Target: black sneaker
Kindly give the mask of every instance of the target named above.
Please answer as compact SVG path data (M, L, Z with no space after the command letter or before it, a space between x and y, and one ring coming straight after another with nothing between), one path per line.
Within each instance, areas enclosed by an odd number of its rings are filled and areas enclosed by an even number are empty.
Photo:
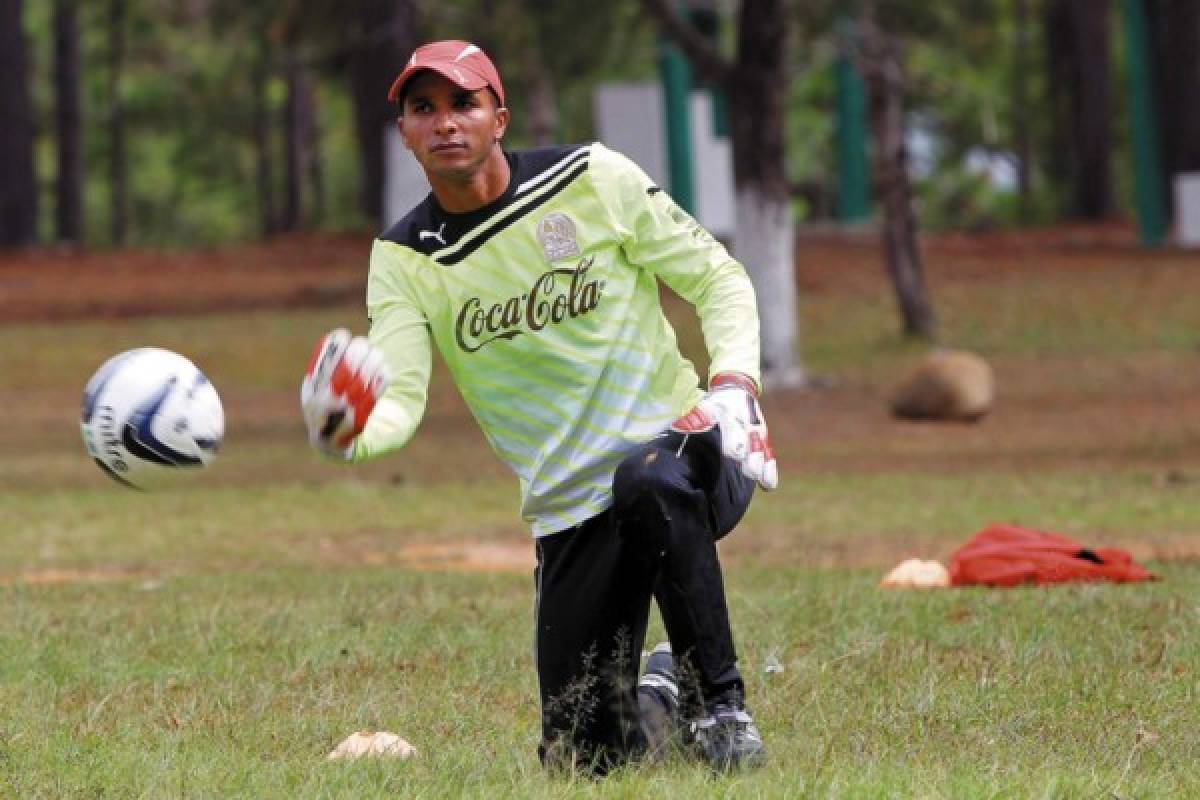
M740 702L732 703L714 703L708 714L691 722L688 733L691 744L700 758L718 771L762 766L766 760L766 752L761 735L749 713Z
M679 730L679 690L676 680L674 659L669 642L661 642L655 646L647 658L644 672L638 684L637 692L642 729L647 741L648 754L653 759L662 759Z

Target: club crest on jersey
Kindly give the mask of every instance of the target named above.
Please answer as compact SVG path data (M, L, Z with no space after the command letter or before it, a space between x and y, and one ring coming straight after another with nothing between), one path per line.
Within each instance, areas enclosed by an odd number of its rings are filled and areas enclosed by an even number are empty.
M551 263L560 260L578 257L581 252L577 239L576 227L570 217L560 212L553 212L540 220L537 225L536 232L543 249L546 260Z

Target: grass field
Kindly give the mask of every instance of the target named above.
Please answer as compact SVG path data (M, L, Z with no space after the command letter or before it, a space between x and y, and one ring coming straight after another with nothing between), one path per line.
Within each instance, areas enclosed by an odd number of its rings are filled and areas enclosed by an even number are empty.
M532 549L516 512L517 486L487 447L440 370L422 429L407 452L354 469L324 464L308 451L296 405L298 376L316 334L338 323L361 327L359 304L93 319L48 310L1 325L0 548L0 797L980 797L1200 797L1200 364L1200 257L1076 246L940 243L931 248L931 281L946 343L980 351L996 368L1000 396L994 413L977 426L903 424L886 416L886 393L923 350L896 337L896 313L872 246L816 241L801 249L802 349L809 367L833 381L827 390L773 394L764 404L781 459L782 489L757 499L742 527L722 547L749 698L771 750L769 767L751 774L717 777L682 759L593 782L545 775L536 761L537 711L531 651ZM179 489L140 495L111 484L85 457L76 424L82 383L110 353L146 343L180 350L200 363L221 392L229 419L225 449L212 469ZM905 556L944 557L992 520L1062 531L1091 544L1125 545L1163 578L1154 584L900 593L878 590L881 572ZM323 757L343 736L364 727L398 731L422 751L413 761L331 764ZM698 349L695 321L672 304L687 349Z

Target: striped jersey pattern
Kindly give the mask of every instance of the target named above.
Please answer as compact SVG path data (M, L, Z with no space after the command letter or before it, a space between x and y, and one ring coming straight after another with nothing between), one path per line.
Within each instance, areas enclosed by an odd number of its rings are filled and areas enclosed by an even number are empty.
M753 290L742 266L628 159L598 144L506 153L513 174L505 193L484 208L462 214L443 212L431 195L374 242L367 293L371 340L383 350L393 381L355 445L354 460L372 458L403 446L413 435L423 413L435 345L490 445L519 478L523 513L536 537L566 530L605 510L611 503L611 483L616 466L633 447L661 433L701 396L697 372L682 355L659 303L659 280L697 307L710 357L710 372L739 371L759 380L758 320Z

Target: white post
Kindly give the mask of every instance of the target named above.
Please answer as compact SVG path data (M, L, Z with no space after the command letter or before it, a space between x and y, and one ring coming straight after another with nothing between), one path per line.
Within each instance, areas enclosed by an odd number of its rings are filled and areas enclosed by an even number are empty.
M1180 247L1200 248L1200 172L1178 173L1174 178L1174 188L1176 212L1176 242Z

